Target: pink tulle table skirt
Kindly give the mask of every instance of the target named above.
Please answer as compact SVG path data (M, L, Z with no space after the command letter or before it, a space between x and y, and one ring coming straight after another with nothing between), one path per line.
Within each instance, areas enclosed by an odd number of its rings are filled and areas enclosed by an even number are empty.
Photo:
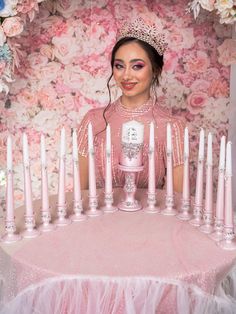
M0 287L0 313L149 313L236 313L236 302L232 295L236 292L234 264L236 253L222 250L210 239L188 223L181 221L174 217L170 217L159 214L148 214L142 210L134 213L130 213L119 211L58 228L52 232L43 234L37 238L29 240L24 240L11 246L2 244L0 250L0 279L2 283ZM17 213L17 227L22 231L23 213L23 208L18 208ZM164 208L164 195L163 191L158 191L159 204ZM144 190L139 190L138 197L145 203L146 195ZM115 193L115 203L120 198L121 190L117 189ZM39 215L40 202L35 202L35 212ZM71 195L68 195L68 207L71 212ZM51 198L52 208L55 208L56 198ZM85 208L87 203L87 195L85 191L84 196ZM177 196L177 206L181 205L180 200Z

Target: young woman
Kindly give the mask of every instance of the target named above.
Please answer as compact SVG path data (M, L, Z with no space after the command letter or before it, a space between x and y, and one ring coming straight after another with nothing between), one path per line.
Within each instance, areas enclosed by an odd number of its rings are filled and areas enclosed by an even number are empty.
M161 188L164 184L166 169L166 129L167 123L171 123L172 130L174 190L178 192L182 191L183 163L183 143L184 125L183 121L179 118L172 116L168 110L159 106L156 100L155 91L159 84L158 79L161 73L163 65L163 53L166 47L163 36L154 29L144 24L139 18L136 22L125 27L121 32L119 38L112 51L111 62L112 74L108 82L109 95L110 94L109 83L113 75L117 86L122 90L122 96L113 103L109 102L108 106L104 108L91 109L85 116L80 125L78 132L78 138L81 180L81 185L82 189L88 189L88 161L87 138L87 129L90 121L93 127L96 168L96 176L97 186L101 187L104 186L105 172L105 148L106 126L108 122L111 128L112 146L112 165L113 187L124 185L124 173L118 169L120 150L121 152L121 134L122 124L133 119L144 124L144 141L143 158L144 170L137 174L137 183L138 187L147 187L148 181L148 159L149 125L152 120L155 126L155 149L156 171L156 179L157 187Z

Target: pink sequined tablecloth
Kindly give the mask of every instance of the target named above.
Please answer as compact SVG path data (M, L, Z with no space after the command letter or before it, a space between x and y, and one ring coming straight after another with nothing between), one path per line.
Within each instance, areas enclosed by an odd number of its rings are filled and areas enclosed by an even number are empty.
M181 221L174 217L170 217L159 214L147 214L143 210L132 213L119 211L58 228L52 232L43 234L37 238L29 240L24 240L14 245L3 245L0 254L2 268L2 276L5 281L4 299L0 299L5 307L5 312L3 307L2 313L12 313L11 309L32 305L41 304L39 314L49 310L44 303L51 303L50 312L55 313L76 313L80 308L79 313L156 313L182 313L184 307L192 310L185 313L201 313L203 302L207 302L208 313L219 313L215 309L220 309L220 313L230 313L236 310L236 303L231 297L225 300L218 294L223 280L233 267L236 256L235 252L224 251L205 235L186 222ZM136 195L145 202L146 195L144 190L140 190ZM163 208L164 193L159 191L158 196ZM19 210L17 217L19 226L24 214ZM45 302L36 300L40 294L45 297ZM84 296L77 307L73 302ZM64 303L55 309L55 304L59 304L64 297ZM116 190L116 203L121 190ZM36 202L36 209L40 205ZM180 201L177 197L178 207ZM18 313L31 313L26 311Z

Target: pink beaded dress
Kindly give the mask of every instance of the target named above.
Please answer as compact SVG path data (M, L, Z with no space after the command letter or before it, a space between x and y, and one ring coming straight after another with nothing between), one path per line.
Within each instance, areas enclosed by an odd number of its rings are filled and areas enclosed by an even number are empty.
M143 188L147 187L148 183L148 156L149 128L150 122L153 121L155 128L155 156L156 186L159 188L163 187L166 170L166 127L169 122L172 127L173 167L183 164L183 137L185 124L180 117L174 117L167 109L162 107L157 104L150 98L147 103L136 109L131 110L123 106L119 97L119 99L112 103L106 113L106 118L111 127L112 149L112 167L113 187L119 187L124 185L124 173L118 167L121 149L121 136L122 124L131 120L135 120L144 124L144 139L143 160L144 170L138 173L136 178L138 187ZM89 122L91 122L93 128L96 169L96 177L97 187L104 187L105 181L105 145L106 141L105 122L103 115L104 107L90 110L84 117L78 129L78 147L80 155L87 157L88 153L87 135Z

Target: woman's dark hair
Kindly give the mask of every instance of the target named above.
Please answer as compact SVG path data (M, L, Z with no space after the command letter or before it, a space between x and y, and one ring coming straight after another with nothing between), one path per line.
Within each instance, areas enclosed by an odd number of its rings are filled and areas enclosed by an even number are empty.
M121 46L128 44L132 42L138 43L144 50L147 54L152 65L153 75L153 79L151 88L155 97L156 98L157 98L156 93L156 88L159 84L159 77L161 74L164 62L163 61L163 56L159 55L155 48L143 41L132 37L125 37L116 42L115 46L113 48L111 55L111 64L112 72L107 82L107 86L109 94L109 102L107 106L105 108L103 112L103 117L105 121L106 125L104 129L97 134L97 135L105 130L108 123L106 119L106 113L109 108L110 108L111 104L111 93L109 84L113 76L113 69L115 58L116 53Z

